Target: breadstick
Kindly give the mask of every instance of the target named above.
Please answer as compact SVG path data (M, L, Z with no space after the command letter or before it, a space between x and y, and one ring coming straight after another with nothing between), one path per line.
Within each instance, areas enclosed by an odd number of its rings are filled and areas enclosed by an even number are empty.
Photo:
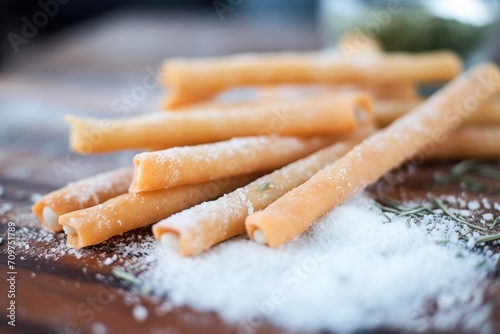
M194 146L178 147L160 151L142 153L135 156L134 161L135 168L134 175L129 192L141 192L168 188L182 185L199 183L221 178L254 172L275 169L301 158L336 141L334 137L297 138L293 137L262 136L256 137L235 138L227 141Z
M230 87L246 85L259 85L293 83L299 84L308 83L351 84L373 82L388 84L434 82L449 80L459 73L461 69L461 62L458 56L449 52L438 52L422 53L417 55L403 54L383 54L371 53L348 61L341 53L323 52L314 53L290 53L257 55L249 54L236 55L209 59L172 59L166 62L162 71L162 82L171 89L168 107L173 108L187 103L206 99L214 94Z
M430 157L430 159L468 159L472 158L481 159L490 159L500 157L500 124L495 126L473 126L467 125L450 134L446 141L436 146L435 150Z
M150 148L163 149L178 146L193 145L225 140L235 137L276 134L291 136L333 135L353 132L359 124L370 118L362 111L370 112L371 106L369 98L364 94L357 93L302 100L285 101L252 108L237 108L230 110L215 110L184 112L159 112L121 120L97 119L85 119L67 115L66 120L71 126L70 140L72 149L80 153L103 152L126 149Z
M382 127L386 126L391 123L398 118L404 115L416 107L423 102L423 99L416 99L394 100L389 100L378 100L373 102L373 110L375 121L378 126Z
M131 193L123 194L96 206L62 215L58 220L67 235L67 243L76 249L100 243L116 235L138 228L150 225L175 213L207 200L213 199L225 193L254 180L258 176L254 174L227 179L216 180L205 183L185 186L169 189L135 194Z
M180 251L181 255L190 256L201 252L220 242L245 232L245 219L248 214L257 210L261 210L288 191L304 182L319 170L343 155L373 131L370 129L363 129L346 139L330 146L309 156L262 177L245 186L240 188L213 201L203 203L174 215L154 225L153 230L156 239Z
M343 157L319 172L302 185L289 192L263 210L246 217L246 231L255 241L276 247L300 235L318 218L333 207L341 203L354 193L374 182L385 173L416 154L426 157L428 147L434 147L445 140L448 133L458 127L466 117L477 109L481 101L487 100L500 91L500 71L496 65L486 64L474 68L453 81L416 108L355 147Z
M222 94L229 95L233 94L236 96L232 100L226 101L218 95L209 100L187 104L174 108L168 108L165 100L163 104L164 110L172 111L214 110L212 109L229 110L233 108L264 106L273 103L280 103L294 99L304 99L334 94L364 92L369 93L376 100L385 100L392 99L402 100L419 99L419 93L415 84L399 83L401 84L368 84L346 85L327 85L323 84L301 85L262 86L254 87L245 87L245 91L241 92L241 88L230 89ZM237 95L243 95L238 100Z
M58 222L59 216L74 211L90 207L127 192L131 182L133 174L132 168L115 170L89 177L73 183L70 183L66 186L43 196L32 208L32 210L45 228L54 232L58 232L62 231L62 227Z
M380 126L386 126L399 117L407 113L423 101L420 99L411 99L409 100L376 100L373 104L373 110L376 124ZM467 124L500 124L500 99L493 99L481 105L479 109L466 120L463 121Z

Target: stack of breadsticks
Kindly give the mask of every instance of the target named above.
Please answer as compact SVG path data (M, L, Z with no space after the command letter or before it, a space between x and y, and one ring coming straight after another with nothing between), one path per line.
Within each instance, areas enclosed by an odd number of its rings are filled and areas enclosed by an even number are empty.
M54 232L65 231L70 246L79 248L100 243L115 235L153 224L154 238L185 255L194 255L232 237L246 233L257 242L276 247L300 235L318 218L408 159L426 159L500 156L500 102L495 99L500 90L500 70L493 64L482 64L461 75L461 61L451 52L434 52L423 54L386 54L371 46L355 59L347 60L339 52L325 52L240 55L209 59L174 59L166 61L161 78L169 90L166 110L125 119L91 119L67 116L71 129L71 146L74 151L85 154L131 149L147 150L134 157L134 168L112 171L76 182L44 196L33 208L43 225ZM216 95L238 87L253 87L252 100L221 102ZM418 95L418 85L440 83L451 81L427 100Z

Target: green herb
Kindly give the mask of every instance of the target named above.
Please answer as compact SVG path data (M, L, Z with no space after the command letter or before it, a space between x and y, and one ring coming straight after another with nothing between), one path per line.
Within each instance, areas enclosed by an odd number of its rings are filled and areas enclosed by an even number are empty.
M465 186L474 191L484 191L488 189L488 186L471 176L478 176L490 179L496 181L500 181L500 171L480 163L476 160L471 159L469 160L465 160L453 166L448 174L437 179L435 184L442 185L447 184L457 180L464 184Z
M113 267L112 270L112 274L116 277L128 282L134 285L140 286L142 282L140 279L131 273L125 271L119 267Z
M416 215L414 214L423 213L428 213L429 211L427 208L422 205L420 205L415 207L406 209L401 211L397 216Z
M388 207L393 209L396 210L402 211L408 209L408 207L389 198L385 197L383 198L381 198L380 201Z
M258 188L259 191L263 191L267 189L268 189L269 185L270 185L270 181L266 181L262 183Z
M460 182L461 182L468 188L473 191L480 192L478 191L483 191L487 190L487 187L471 177L467 175L463 175L458 178Z
M450 176L453 177L457 177L473 171L477 170L479 164L477 160L472 159L468 159L460 162L453 166L450 172Z
M392 221L392 220L383 210L381 213L387 220L386 224L387 223L391 223Z
M486 232L488 230L487 229L474 224L472 224L468 222L462 218L460 218L453 213L450 209L442 203L439 199L432 195L428 196L431 200L436 206L437 207L443 211L443 213L451 218L456 221L464 224L472 228L482 231Z
M484 266L485 264L486 266L487 261L488 260L484 259L480 261L476 264L475 268L478 269Z
M476 24L456 19L452 16L448 17L437 15L423 5L418 1L404 1L404 10L397 14L392 16L390 23L382 26L377 36L386 51L396 51L419 52L433 50L448 49L453 50L458 53L463 57L471 53L487 39L488 33L493 26L493 23ZM365 23L371 21L367 20L359 25L359 29L363 29ZM381 1L378 9L385 9L382 4L386 3Z
M496 225L500 223L500 216L499 216L494 220L493 224L489 227L489 229L493 229Z
M419 223L422 216L430 212L424 205L420 205L413 207L409 207L388 198L382 198L377 200L387 205L383 205L378 203L377 204L381 210L381 213L387 218L389 223L392 222L391 218L384 213L388 212L392 213L399 217L408 217L406 224L408 228L411 227L411 223Z
M492 234L494 235L489 235L477 238L476 240L475 238L475 243L486 243L494 241L500 240L500 234Z
M398 214L402 211L400 210L389 207L381 205L379 205L379 206L383 213L384 212L388 212L396 214Z
M388 222L392 222L392 219L385 213L388 212L392 213L399 217L405 216L409 217L406 221L407 226L410 227L412 222L419 222L419 218L425 214L433 213L423 205L419 205L414 207L409 207L388 198L382 198L377 200L377 204L381 210L382 215L387 218ZM464 224L472 228L485 232L487 232L486 228L470 223L463 218L458 216L452 212L450 208L445 205L441 200L430 194L429 198L437 209L442 210L443 215L447 216L459 223ZM474 244L491 242L493 241L500 240L500 234L496 234L492 235L487 235L476 239ZM495 219L495 220L489 228L490 230L500 223L500 216ZM436 244L441 244L445 245L451 241L446 240L436 241ZM459 240L469 240L463 236L459 236ZM386 204L382 206L379 202ZM461 168L465 168L463 164Z
M481 168L477 170L477 174L494 180L500 181L500 171L487 167L481 167Z
M112 274L116 277L121 279L127 282L140 288L141 293L145 294L149 294L152 290L151 286L144 283L133 273L125 271L122 268L118 267L113 267L112 270ZM142 263L136 263L136 264L129 266L129 270L135 271L137 269L144 264Z

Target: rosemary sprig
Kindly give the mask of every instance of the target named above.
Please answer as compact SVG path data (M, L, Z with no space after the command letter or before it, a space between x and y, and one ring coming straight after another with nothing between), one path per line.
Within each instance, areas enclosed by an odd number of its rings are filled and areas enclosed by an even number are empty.
M383 216L387 219L387 222L385 223L391 223L392 221L392 219L383 211L381 212Z
M258 188L259 191L263 191L267 189L268 189L269 185L270 185L270 181L266 181L262 183Z
M444 176L437 180L437 183L442 184L447 184L465 174L472 171L476 170L477 166L477 162L478 161L470 159L472 160L465 160L459 163L452 167L449 173L445 176Z
M482 176L485 177L499 181L500 181L500 171L487 167L481 167L481 168L477 170L477 174Z
M471 177L467 175L462 175L457 178L462 182L462 183L473 191L480 192L478 191L483 191L487 190L487 187L474 179Z
M432 195L428 196L431 200L436 206L437 207L443 211L443 213L451 218L456 221L466 225L472 228L485 232L487 232L487 229L477 225L468 222L464 219L457 216L446 206L442 203L439 199Z
M487 185L484 184L470 176L473 175L479 176L491 179L491 180L500 181L500 171L484 165L476 160L471 159L469 160L465 160L453 166L448 174L436 180L436 184L440 185L447 184L453 181L457 180L463 183L467 187L474 191L483 191L488 189Z
M116 277L125 281L135 286L139 287L141 292L144 294L148 294L152 291L152 287L150 285L146 284L141 280L134 274L123 270L122 268L116 266L112 268L112 274ZM134 265L129 267L133 270L137 269L140 266L137 264Z
M380 199L380 202L386 205L386 207L391 208L395 210L402 211L409 209L410 208L389 198L385 197L384 197Z
M385 206L379 204L378 206L379 206L383 213L386 212L395 213L393 214L398 214L402 211L394 208L393 208Z
M443 211L443 213L451 218L457 222L466 223L466 221L458 217L452 212L450 210L447 206L445 206L443 202L434 196L433 195L429 195L429 197L435 206Z
M116 277L128 282L134 285L140 286L142 282L140 279L131 273L125 271L119 267L113 267L112 270L112 274Z
M409 208L400 212L400 213L396 215L398 216L414 215L419 214L428 213L429 211L427 208L422 205L417 206L412 208Z
M485 259L484 259L480 261L476 264L475 268L478 269L486 265L487 264L487 260Z
M410 227L412 222L420 222L418 218L426 214L431 214L432 212L422 204L414 207L409 207L388 198L377 199L377 204L381 210L381 214L386 218L388 223L392 222L392 219L385 213L388 212L393 214L397 217L401 217L405 216L409 218L406 221L407 226ZM457 222L486 233L488 230L493 228L498 224L500 224L500 216L496 218L492 225L488 229L468 222L464 218L457 215L439 199L432 195L429 195L429 198L435 207L441 210L443 214L451 218ZM475 244L481 243L485 243L493 241L500 240L500 234L495 234L491 235L487 235L480 237L475 240ZM450 241L445 240L435 242L438 244L446 244ZM459 239L464 240L469 240L463 236L459 236ZM382 202L387 205L380 204Z
M494 220L493 224L489 227L489 229L493 229L496 225L500 223L500 216L499 216Z
M492 234L494 235L489 235L481 237L478 237L475 241L476 245L478 243L486 243L498 240L500 240L500 234Z
M383 203L387 205L383 205L377 202L377 204L381 210L382 215L383 215L388 219L387 223L392 222L392 219L385 213L388 212L393 214L397 217L409 217L406 221L408 229L411 225L411 223L415 223L420 222L420 217L425 213L430 213L430 211L422 205L420 205L413 207L409 207L388 198L382 198L378 200Z

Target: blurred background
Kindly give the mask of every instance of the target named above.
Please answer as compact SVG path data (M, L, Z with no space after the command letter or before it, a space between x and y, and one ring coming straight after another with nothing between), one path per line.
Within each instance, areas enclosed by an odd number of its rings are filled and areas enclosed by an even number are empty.
M453 48L470 63L483 59L500 60L500 45L498 21L498 0L433 0L425 1L331 0L89 0L0 0L0 26L2 38L0 44L0 97L50 100L95 111L106 111L114 99L138 84L148 75L153 75L164 58L174 56L207 56L247 51L311 50L333 45L340 34L350 31L359 31L381 40L387 50L421 51L438 48ZM161 89L151 90L135 109L140 110L155 108ZM0 107L0 114L6 110Z

